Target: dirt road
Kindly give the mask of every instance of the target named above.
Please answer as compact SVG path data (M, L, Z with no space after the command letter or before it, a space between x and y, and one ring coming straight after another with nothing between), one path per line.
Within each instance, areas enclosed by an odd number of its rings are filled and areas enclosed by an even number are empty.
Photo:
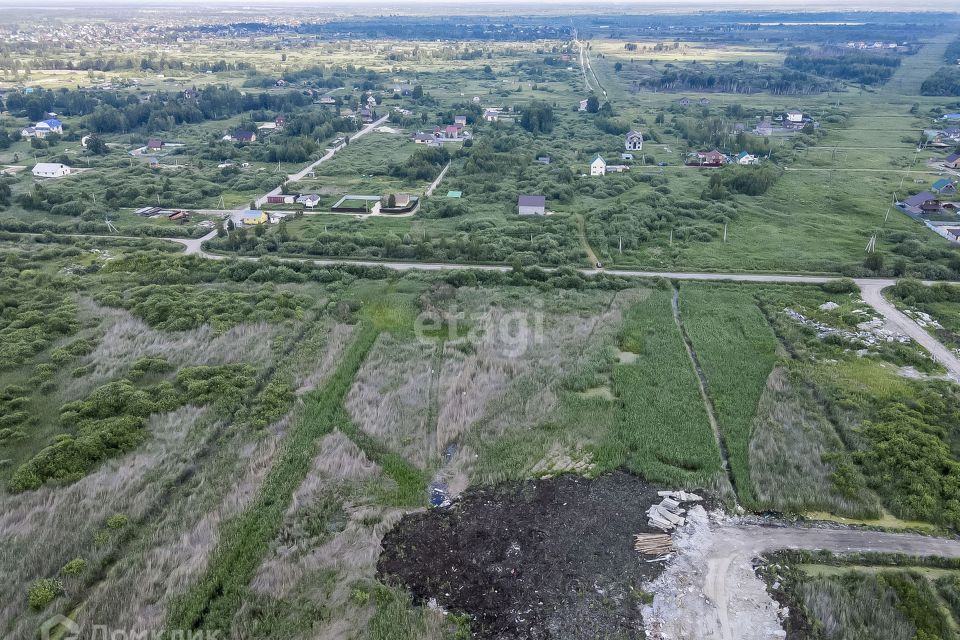
M650 587L655 594L654 604L643 611L648 637L656 639L766 640L785 637L778 616L778 606L768 595L764 584L754 573L752 559L764 553L781 549L824 549L840 553L869 551L900 553L921 556L960 557L960 541L907 534L899 534L847 529L828 529L761 526L709 520L703 510L691 510L691 525L674 537L678 552L666 570Z
M862 290L863 300L886 319L889 324L914 340L930 352L934 359L946 368L951 379L960 382L960 359L946 347L896 308L882 296L882 289L895 285L897 280L886 278L861 278L854 281ZM834 276L778 274L685 272L581 269L582 274L593 275L600 273L625 277L656 278L665 278L673 280L720 281L766 283L822 284L840 279ZM306 259L315 265L331 265L352 264L366 266L377 266L400 271L416 270L435 271L471 269L506 272L512 268L505 265L479 265L448 263L404 262L390 262L367 260L322 259ZM187 254L218 260L227 257L203 251L201 244L214 237L216 232L212 231L200 239L158 238L175 242L184 246ZM80 237L103 237L116 238L122 236L92 236L84 234L63 234ZM255 260L256 256L239 258ZM554 271L552 267L544 271Z
M960 383L960 360L954 353L907 316L899 310L882 295L882 291L887 285L880 281L862 280L857 282L862 292L864 301L879 312L889 323L921 345L929 352L935 360L946 368L950 377Z
M255 203L258 208L266 201L269 196L278 195L282 192L283 185L292 182L296 182L304 179L309 172L315 169L315 167L329 160L341 149L345 148L346 145L329 150L323 157L305 166L297 173L288 175L284 183L257 199ZM389 120L389 114L369 124L351 136L351 141L355 141L368 133L377 127L382 125Z
M431 196L442 180L445 176L452 163L453 162L448 162L443 168L437 177L429 186L424 193L424 196L428 197Z

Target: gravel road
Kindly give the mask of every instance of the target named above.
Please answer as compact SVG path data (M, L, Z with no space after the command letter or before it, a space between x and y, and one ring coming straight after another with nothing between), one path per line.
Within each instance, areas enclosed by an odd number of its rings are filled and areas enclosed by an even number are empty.
M767 593L764 583L754 573L752 559L764 553L784 549L824 549L839 553L874 551L923 556L929 555L960 557L960 541L908 534L900 534L851 529L833 529L760 526L729 521L722 517L709 517L701 508L690 511L690 525L675 536L676 554L665 571L649 588L656 594L653 605L645 609L643 614L649 638L667 640L694 638L705 640L770 640L785 637L778 616L778 605Z

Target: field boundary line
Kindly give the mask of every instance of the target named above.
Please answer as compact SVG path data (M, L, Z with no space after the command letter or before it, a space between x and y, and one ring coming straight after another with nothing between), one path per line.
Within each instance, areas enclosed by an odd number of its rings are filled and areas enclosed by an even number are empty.
M713 432L721 459L721 467L725 473L733 490L734 499L737 499L737 486L729 462L727 446L722 434L713 403L708 391L708 383L698 360L695 350L683 324L679 307L679 290L676 285L672 284L671 308L674 321L681 334L682 340L691 365L697 379L698 387L711 428Z

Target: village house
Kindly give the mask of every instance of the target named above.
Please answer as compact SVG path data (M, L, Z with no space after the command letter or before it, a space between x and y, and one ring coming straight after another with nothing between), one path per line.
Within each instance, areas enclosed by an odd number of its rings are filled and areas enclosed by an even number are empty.
M957 206L951 202L944 203L939 199L931 191L924 191L908 198L899 204L902 209L913 215L933 216L945 212L945 210L956 210Z
M604 159L598 154L597 154L592 161L590 167L590 176L603 176L606 172L606 163Z
M288 194L278 194L276 195L268 195L266 199L266 203L271 204L294 204L296 200L296 196Z
M317 101L318 104L323 105L335 105L336 101L333 97L324 95L320 97Z
M320 200L320 195L313 193L315 194L307 194L301 195L296 198L296 203L304 205L304 207L309 208L313 208L317 206Z
M285 116L281 114L276 116L274 122L276 128L281 129L285 126Z
M467 117L464 115L458 115L454 117L454 124L460 127L465 127L467 123Z
M368 108L365 107L360 110L359 116L362 122L368 124L373 122L375 114Z
M960 242L960 228L946 228L945 231L947 238L953 242Z
M755 130L756 134L761 136L768 137L773 134L774 129L773 125L771 121L766 119L758 124Z
M960 169L960 154L955 153L949 155L945 158L944 165L945 167L955 169Z
M428 133L422 132L416 132L412 137L413 142L417 144L428 144L433 143L435 139L434 135Z
M636 130L631 130L626 134L625 141L625 149L628 151L638 151L642 150L643 144L643 136L641 132Z
M940 195L953 195L957 193L956 184L951 179L943 178L934 182L931 189L933 193Z
M791 110L786 112L786 121L794 123L801 123L803 120L803 114L801 111Z
M500 118L502 114L500 108L489 108L484 111L483 117L485 121L490 122L497 122Z
M687 163L692 165L703 167L720 167L727 163L727 157L722 153L717 150L706 152L699 152L695 154L691 154L691 158L692 162Z
M689 98L685 97L682 97L678 102L681 107L686 107L690 106L691 102Z
M944 148L949 146L946 136L945 131L938 129L924 129L923 131L924 145L933 147Z
M269 220L267 215L262 210L245 210L241 216L241 222L245 225L258 225L268 223Z
M249 143L255 142L257 137L255 132L247 130L237 130L230 134L225 135L222 139L225 141Z
M71 168L68 166L61 163L37 163L33 168L32 173L35 177L44 178L56 178L65 176L71 174Z
M518 215L545 215L545 196L539 195L521 195L518 199Z
M746 152L747 151L743 151L736 156L737 164L746 166L747 165L755 165L759 164L759 158L753 155Z
M579 101L578 111L582 112L586 112L588 107L588 100L584 99L584 100Z
M607 164L605 168L605 173L609 174L610 173L622 173L630 170L630 167L626 165L611 165Z
M146 147L148 151L158 151L162 149L164 145L161 139L157 138L150 138L147 142Z
M34 126L25 128L21 130L21 136L26 138L33 137L44 139L49 134L53 133L62 134L63 130L61 121L55 118L51 118L43 121L37 122Z
M398 193L394 195L395 203L395 208L403 208L408 207L411 203L412 198L410 194L406 193Z
M544 165L549 165L551 162L551 157L549 156L538 156L535 160L536 163Z

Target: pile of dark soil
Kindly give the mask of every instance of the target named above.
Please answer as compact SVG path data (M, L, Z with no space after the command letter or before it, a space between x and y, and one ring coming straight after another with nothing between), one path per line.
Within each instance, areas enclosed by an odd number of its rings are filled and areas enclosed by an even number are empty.
M469 614L473 619L471 627L476 637L504 639L550 639L643 638L639 584L660 574L663 563L647 563L633 548L633 534L655 531L648 527L645 512L658 499L657 488L632 475L618 472L591 479L574 476L468 490L451 507L407 515L385 536L377 573L383 581L405 586L421 604L432 598L449 611Z

